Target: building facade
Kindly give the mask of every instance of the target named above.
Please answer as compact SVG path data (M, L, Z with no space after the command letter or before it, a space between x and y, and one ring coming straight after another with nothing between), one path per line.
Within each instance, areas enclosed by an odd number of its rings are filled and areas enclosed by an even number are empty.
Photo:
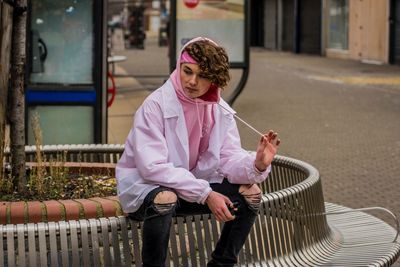
M264 47L270 49L300 53L321 54L321 0L264 0L263 5L263 22L262 20L264 35ZM259 5L259 7L253 7L252 10L258 10L262 5L257 1L252 1L252 5Z
M325 55L331 57L358 60L369 63L386 64L400 64L400 0L394 0L275 0L267 0L259 1L251 0L253 13L261 8L264 12L255 14L259 21L253 21L251 26L252 38L258 36L256 45L275 50Z
M323 8L324 21L324 44L325 52L328 57L336 57L354 59L374 63L389 63L389 43L390 38L389 25L389 15L390 5L388 0L377 1L373 0L325 0Z

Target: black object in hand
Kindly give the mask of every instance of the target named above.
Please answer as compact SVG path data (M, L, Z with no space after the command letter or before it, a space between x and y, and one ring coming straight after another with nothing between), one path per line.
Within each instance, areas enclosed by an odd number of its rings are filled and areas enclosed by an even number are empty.
M229 206L228 207L229 210L232 215L235 215L235 211L236 213L238 206L239 208L239 203L237 202L231 202L233 203Z

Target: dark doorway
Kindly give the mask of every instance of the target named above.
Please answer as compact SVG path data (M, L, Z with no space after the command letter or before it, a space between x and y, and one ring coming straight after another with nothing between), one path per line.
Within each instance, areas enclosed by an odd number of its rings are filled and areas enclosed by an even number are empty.
M255 0L251 0L253 1L250 1L250 45L253 46L264 46L264 1Z
M298 9L299 11L299 23L298 27L299 31L299 53L321 54L321 0L306 0L304 1L298 1L299 5Z
M400 1L396 0L391 0L390 9L390 63L392 64L396 64L400 65Z
M278 4L277 0L266 0L265 3L265 15L264 19L265 29L265 37L264 44L265 48L272 49L278 49Z
M295 11L294 0L283 0L282 3L282 17L283 15L282 22L282 50L285 51L293 51L294 47L294 37L295 15Z

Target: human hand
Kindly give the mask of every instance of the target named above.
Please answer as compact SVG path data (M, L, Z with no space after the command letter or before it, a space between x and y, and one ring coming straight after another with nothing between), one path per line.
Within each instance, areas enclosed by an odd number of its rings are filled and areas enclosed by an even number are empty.
M276 154L278 147L280 143L280 139L278 138L278 134L272 130L270 130L270 131L262 136L258 144L256 152L255 166L258 170L262 172L266 170L267 168L271 163L273 159Z
M229 198L217 192L213 191L211 191L211 192L208 196L205 202L218 221L222 222L226 222L235 219L235 216L232 215L228 207L233 207L233 203L231 202Z

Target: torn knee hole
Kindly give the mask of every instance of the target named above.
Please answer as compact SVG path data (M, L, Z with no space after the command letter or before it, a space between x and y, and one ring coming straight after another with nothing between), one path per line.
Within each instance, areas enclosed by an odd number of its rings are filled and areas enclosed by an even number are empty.
M261 191L259 187L255 184L251 185L242 185L239 190L240 194L242 194L248 205L253 209L259 209L261 201Z
M154 199L153 204L154 202L154 209L157 213L162 214L166 213L172 210L175 206L177 201L177 197L175 193L171 191L163 191L159 193L158 193Z

